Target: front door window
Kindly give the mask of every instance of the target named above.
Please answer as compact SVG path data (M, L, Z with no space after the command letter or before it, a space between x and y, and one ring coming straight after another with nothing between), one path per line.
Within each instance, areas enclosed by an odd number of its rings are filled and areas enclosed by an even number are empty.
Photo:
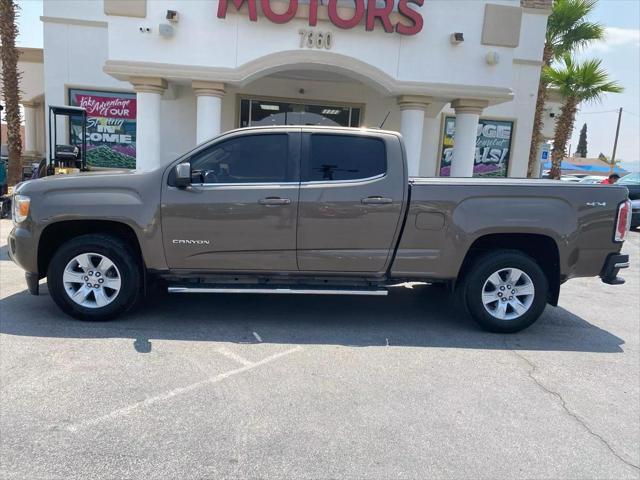
M298 125L314 125L356 127L360 126L361 109L358 107L335 105L304 104L278 101L249 99L242 99L240 107L240 127L257 126Z

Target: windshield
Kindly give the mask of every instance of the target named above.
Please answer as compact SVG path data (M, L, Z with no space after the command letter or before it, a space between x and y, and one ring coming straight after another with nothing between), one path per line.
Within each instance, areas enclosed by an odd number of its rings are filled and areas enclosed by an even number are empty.
M621 179L616 183L625 185L634 184L640 184L640 173L631 173L621 178Z

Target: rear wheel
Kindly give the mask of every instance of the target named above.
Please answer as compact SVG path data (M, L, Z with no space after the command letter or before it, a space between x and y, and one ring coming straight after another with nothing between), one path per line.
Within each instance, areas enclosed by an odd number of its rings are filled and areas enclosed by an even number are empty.
M542 313L547 303L548 281L540 266L530 257L522 253L514 251L503 251L489 254L477 260L466 275L463 285L463 296L467 309L476 322L489 331L504 333L517 332L533 324Z
M84 235L64 243L56 252L50 263L48 271L48 284L51 295L56 304L66 313L78 319L98 321L110 319L130 309L139 299L141 276L137 258L129 252L131 247L115 237L104 235Z

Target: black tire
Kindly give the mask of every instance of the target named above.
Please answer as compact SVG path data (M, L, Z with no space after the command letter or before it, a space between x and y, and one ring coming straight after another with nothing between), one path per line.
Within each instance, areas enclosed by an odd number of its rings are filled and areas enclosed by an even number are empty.
M63 244L54 254L49 265L47 277L49 291L54 301L63 312L77 319L89 321L102 321L111 319L126 312L134 306L140 298L142 277L140 262L137 255L131 253L131 246L117 238L108 235L96 234L89 234L77 237ZM76 257L88 253L100 255L108 258L115 265L120 281L120 290L114 295L115 290L108 290L113 297L108 304L98 307L89 308L75 302L67 292L63 278L66 266ZM87 298L91 299L94 294L90 294Z
M481 327L489 331L499 333L514 333L522 330L530 326L537 320L544 310L547 302L549 285L546 275L534 259L519 251L502 250L487 254L477 259L468 270L462 283L462 299L468 312ZM496 309L501 302L490 303L486 309L483 300L483 289L490 276L496 272L502 272L505 277L504 269L517 269L525 273L528 279L524 275L522 282L531 281L535 290L531 298L527 296L521 296L515 295L511 297L521 300L520 304L531 302L527 310L515 319L502 319L489 313L488 308ZM517 311L508 305L506 315L518 315Z

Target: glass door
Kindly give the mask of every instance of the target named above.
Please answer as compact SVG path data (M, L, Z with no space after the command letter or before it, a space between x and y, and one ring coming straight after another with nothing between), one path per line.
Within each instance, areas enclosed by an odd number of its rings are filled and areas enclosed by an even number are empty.
M306 104L271 100L249 99L241 99L240 110L240 127L257 126L298 125L312 125L356 127L360 127L361 108L351 106L335 105Z

